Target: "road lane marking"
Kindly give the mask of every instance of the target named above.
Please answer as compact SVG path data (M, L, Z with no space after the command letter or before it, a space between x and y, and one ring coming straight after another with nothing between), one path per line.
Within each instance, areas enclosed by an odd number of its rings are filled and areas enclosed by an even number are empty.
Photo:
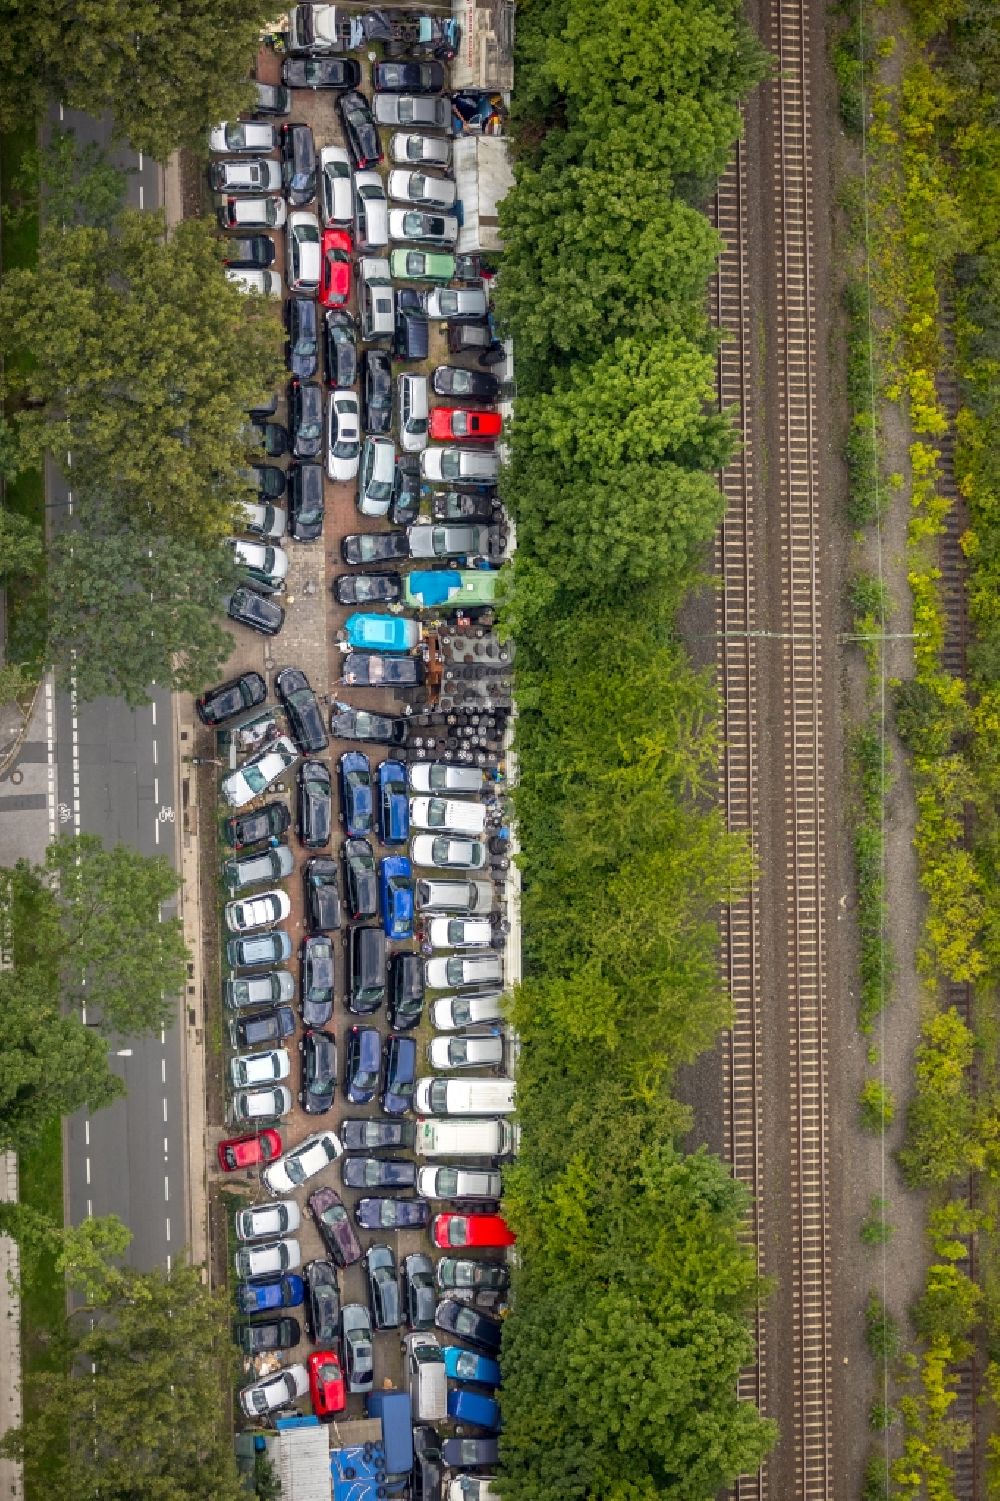
M91 1160L88 1154L85 1160L86 1180L87 1185L90 1186L91 1182Z
M163 1120L166 1124L168 1120L168 1102L165 1096L163 1102Z
M169 1217L165 1217L165 1227L166 1233L165 1237L168 1243L171 1241L171 1222ZM168 1259L168 1271L169 1269L169 1257Z
M164 1177L164 1198L165 1202L169 1202L169 1176L165 1174Z
M54 688L51 674L47 674L45 680L46 741L47 747L47 797L49 832L50 842L55 839L57 830L55 730Z
M166 1083L166 1062L165 1058L161 1058L161 1083Z
M84 1122L85 1144L89 1146L90 1142L90 1123L88 1117Z

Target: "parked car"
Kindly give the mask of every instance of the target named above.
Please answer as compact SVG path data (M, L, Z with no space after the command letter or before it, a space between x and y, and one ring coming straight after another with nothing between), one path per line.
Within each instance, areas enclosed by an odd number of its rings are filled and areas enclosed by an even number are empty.
M500 436L502 431L502 419L499 413L492 411L441 406L434 409L430 416L429 435L435 441L449 442L453 440L492 442Z
M413 208L389 210L389 236L392 241L415 242L454 248L458 237L458 222L457 217Z
M379 1009L385 997L386 971L386 943L383 929L366 926L355 926L348 932L345 944L347 976L346 981L346 1008L356 1015L368 1015Z
M389 356L383 351L373 349L366 351L362 361L363 371L364 427L367 434L386 434L391 430L392 422L393 389Z
M364 1157L343 1157L341 1164L343 1186L358 1189L377 1189L413 1188L416 1183L417 1172L415 1163L404 1159Z
M268 504L242 504L239 509L243 522L243 529L252 537L259 540L280 542L286 533L287 525L287 514L284 509Z
M426 987L436 989L451 989L466 986L503 983L503 965L501 955L494 953L487 954L459 955L459 954L425 960L424 975Z
M435 394L442 397L473 401L484 401L493 402L499 399L501 388L499 380L487 372L451 366L437 366L432 374L432 387Z
M250 968L279 963L291 956L292 948L291 940L287 932L279 931L251 935L244 938L228 940L226 947L227 962L234 968Z
M477 1426L496 1433L501 1428L501 1417L498 1403L492 1398L470 1389L459 1386L449 1389L447 1402L449 1418L456 1423Z
M359 398L351 389L334 389L330 395L327 406L327 474L333 482L346 482L354 479L358 472L361 449L360 434L361 430Z
M242 1050L280 1044L295 1032L295 1016L290 1006L283 1006L255 1011L250 1015L230 1020L229 1033L231 1045Z
M304 1183L338 1159L342 1154L343 1149L339 1138L332 1130L326 1129L310 1135L268 1167L262 1174L262 1181L265 1188L271 1195L279 1196L293 1192Z
M484 1290L502 1292L510 1286L510 1270L504 1262L442 1256L437 1262L435 1272L438 1287L443 1290Z
M349 156L345 148L331 144L321 149L319 161L319 198L321 215L325 225L349 226L353 223L354 197L352 175Z
M320 281L320 251L321 231L318 217L309 211L298 210L289 214L286 225L286 272L289 292L310 297L315 296Z
M329 1256L339 1268L343 1268L360 1260L362 1253L359 1241L342 1200L335 1190L327 1185L315 1190L308 1196L307 1205Z
M268 927L285 920L290 914L291 908L290 900L284 890L276 889L254 897L238 899L226 904L224 911L225 922L229 931L238 935L264 927Z
M405 374L397 377L400 444L405 453L418 453L426 446L428 431L428 402L426 377L421 375Z
M393 442L389 438L366 436L361 454L357 500L358 510L364 515L372 517L384 517L388 511L392 496L395 455Z
M450 355L467 355L475 357L481 367L496 366L507 362L507 351L502 341L497 338L491 318L475 321L454 321L448 324L448 349Z
M497 1021L502 1018L502 990L488 987L478 994L472 993L442 997L432 1006L432 1020L436 1030L449 1031L468 1026Z
M499 459L493 450L445 446L437 448L428 448L421 454L421 474L430 483L478 485L494 485L499 475Z
M341 817L347 835L352 838L359 838L371 832L373 825L373 807L370 760L360 751L349 751L342 754L338 763L338 775Z
M436 1038L428 1045L427 1054L431 1066L436 1069L446 1069L476 1067L493 1067L501 1065L504 1060L504 1044L502 1036L471 1036L447 1036Z
M282 228L286 222L287 208L283 200L272 196L250 196L242 197L228 196L218 203L216 211L219 226L224 230L265 230Z
M432 1200L496 1200L501 1196L501 1175L498 1171L474 1169L451 1165L422 1168L418 1175L418 1194Z
M324 1349L312 1352L307 1359L310 1395L315 1416L322 1421L328 1421L346 1408L347 1402L346 1386L337 1351Z
M329 938L324 935L309 936L303 941L300 958L301 976L301 1001L303 1022L308 1026L323 1026L329 1021L333 1011L335 980L335 970L333 946Z
M435 1325L444 1332L453 1334L491 1355L496 1355L500 1350L502 1327L500 1321L478 1312L454 1298L445 1298L438 1304L435 1315Z
M376 93L371 109L377 124L419 129L449 130L451 126L451 106L448 98Z
M284 59L282 65L282 82L289 87L317 89L353 89L358 87L361 81L361 68L359 62L352 58L303 56L291 56Z
M395 1030L405 1031L417 1027L422 1016L425 992L422 971L422 963L418 955L404 952L392 954L389 960L388 979L388 1014L390 1026Z
M208 691L197 700L195 705L199 718L203 724L215 727L235 716L264 702L267 696L267 687L264 679L259 673L251 671L229 680Z
M318 330L316 305L310 298L292 297L285 303L284 314L288 337L286 345L286 361L292 375L301 380L309 380L316 375L318 368Z
M422 61L413 59L400 59L374 63L372 73L373 88L378 92L425 94L438 94L444 89L446 80L445 70L441 63L435 60Z
M390 1116L405 1114L412 1109L412 1098L416 1072L416 1043L412 1037L392 1035L386 1040L382 1091L380 1103L383 1113Z
M516 1237L501 1216L496 1214L465 1214L445 1213L435 1216L431 1228L432 1239L435 1245L443 1249L455 1247L488 1248L501 1248L515 1244Z
M364 921L378 916L378 893L375 862L371 844L367 839L351 837L345 840L341 853L344 867L344 900L349 920L353 922Z
M451 490L434 492L432 499L432 519L436 522L452 524L461 523L496 523L500 518L502 507L496 492L488 488L471 492ZM474 581L479 591L495 585L495 579L490 578L489 573L479 569L476 573L481 576Z
M483 869L487 862L486 846L480 840L444 835L422 834L412 839L410 845L410 856L414 865L445 870L474 870Z
M213 162L209 170L209 177L212 188L217 192L234 195L254 195L278 193L281 189L281 169L278 162L264 157L249 157L242 159L229 159Z
M298 770L298 835L301 842L307 849L322 849L329 843L332 827L332 785L329 769L323 762L306 759Z
M381 843L388 846L397 846L405 844L409 831L409 806L406 794L406 768L401 762L388 758L379 765L377 774L378 788L378 832Z
M226 820L223 826L223 838L233 849L242 849L273 839L280 839L290 826L291 816L285 804L273 801L254 811Z
M486 822L486 809L483 803L471 798L416 795L410 799L410 822L414 829L480 836L484 833Z
M381 1048L379 1034L376 1028L352 1026L348 1031L344 1078L344 1087L347 1100L354 1105L368 1105L374 1099L378 1084Z
M456 765L445 762L433 762L420 761L411 763L408 769L409 784L412 791L419 794L479 796L485 787L485 776L482 768Z
M229 544L233 551L234 561L258 590L268 594L283 591L289 565L288 554L280 547L231 537Z
M430 1257L420 1251L404 1256L401 1268L407 1325L413 1330L424 1330L433 1328L436 1302L433 1267Z
M430 1221L429 1206L423 1200L382 1197L365 1197L358 1200L354 1210L355 1220L360 1229L372 1231L391 1229L424 1228Z
M344 1306L342 1313L342 1333L349 1392L354 1394L371 1392L374 1381L374 1366L371 1322L368 1310L359 1304L349 1304Z
M405 744L408 732L405 720L348 707L333 711L331 715L331 732L334 738L387 744L396 746Z
M356 171L376 166L383 161L383 154L371 108L365 96L358 91L351 91L338 97L337 104L347 145Z
M392 285L388 260L383 257L362 256L358 262L359 300L359 309L362 338L369 342L387 339L393 334L395 311L395 293Z
M396 359L408 361L422 361L427 358L429 350L429 326L419 292L411 287L400 287L396 294L396 313L393 343L393 352Z
M316 462L292 464L289 470L289 511L291 536L298 542L311 542L321 538L325 510L323 476L322 466Z
M391 274L397 280L444 282L450 281L455 276L456 262L454 255L447 252L436 252L400 247L391 251L389 258Z
M296 1269L300 1265L301 1257L299 1242L291 1238L242 1246L236 1251L234 1262L237 1277L244 1279L257 1276L272 1275Z
M248 1123L257 1121L281 1119L292 1110L293 1098L290 1090L285 1084L256 1089L241 1089L234 1092L230 1102L229 1113L232 1120L237 1123Z
M330 1260L318 1257L303 1268L303 1278L305 1286L305 1307L306 1323L310 1338L315 1345L328 1346L337 1342L340 1330L341 1302L337 1269Z
M279 1238L297 1231L301 1222L301 1211L293 1199L263 1204L237 1211L234 1221L235 1234L240 1242Z
M307 1116L326 1113L333 1105L337 1069L336 1042L331 1033L318 1029L306 1028L300 1045L302 1052L302 1086L299 1093L299 1102Z
M341 925L341 912L336 862L329 857L317 856L307 862L304 869L304 889L306 913L308 926L312 933L328 933L338 930Z
M344 623L344 631L347 642L352 648L391 653L411 652L418 644L421 636L421 630L417 622L398 615L369 612L360 612L349 615Z
M269 1006L294 999L295 990L294 979L286 969L242 978L229 977L223 984L223 1000L227 1009L236 1010L246 1007L264 1005ZM285 935L267 934L268 939Z
M238 587L226 602L227 613L231 619L265 635L272 636L279 632L284 622L284 609L273 600L265 597L249 587Z
M444 1347L446 1373L449 1379L487 1387L494 1390L501 1385L501 1372L498 1362L486 1356L462 1348L458 1346L449 1345Z
M329 742L316 696L303 672L296 667L287 667L280 670L275 679L275 692L288 719L293 739L302 753L314 753L325 749Z
M482 949L490 946L494 935L494 926L488 919L472 918L439 917L430 919L426 931L432 949Z
M383 857L379 867L379 886L383 925L386 937L392 941L405 941L413 937L414 914L412 869L409 859L401 855Z
M482 285L462 288L434 287L424 294L424 306L428 317L432 319L464 321L477 321L487 317L489 309L489 302L486 290Z
M316 196L317 162L313 133L311 127L305 124L285 122L280 128L281 177L286 197L290 205L297 206L307 204Z
M411 557L417 559L433 559L490 556L490 528L483 526L462 524L458 525L443 525L418 523L406 528Z
M309 1380L306 1367L300 1364L294 1364L250 1384L239 1392L239 1401L243 1412L248 1418L260 1421L281 1408L292 1404L309 1391Z
M245 293L253 293L280 298L284 295L284 287L280 274L271 270L225 267L225 279Z
M324 397L323 388L318 382L293 380L290 385L289 406L291 433L291 452L296 459L314 459L322 452L324 431L323 416Z
M405 534L394 532L347 534L341 540L341 554L344 562L350 565L364 565L406 559L410 557L408 540Z
M456 198L456 186L454 180L421 170L395 169L388 174L388 194L393 200L431 209L445 210L453 208Z
M255 490L259 499L264 500L277 501L284 495L286 484L285 473L277 465L263 464L253 464L248 469L238 471L241 478L245 478L247 485Z
M455 1469L478 1468L494 1465L499 1462L499 1446L497 1438L462 1438L446 1438L441 1445L441 1459L445 1465Z
M378 1331L398 1328L400 1324L400 1304L397 1267L394 1254L388 1245L377 1243L369 1247L364 1258L367 1281L369 1308L374 1329Z
M413 657L392 657L380 652L352 652L343 657L341 682L347 685L376 687L421 685L426 679L426 667L422 661Z
M453 912L459 915L467 915L488 913L493 909L496 898L495 888L490 880L478 879L443 880L431 879L422 879L417 882L415 890L415 902L418 910Z
M282 1147L281 1137L277 1130L269 1128L255 1134L220 1141L217 1148L217 1157L220 1169L224 1172L242 1171L268 1163L280 1154Z
M404 131L394 133L390 142L390 157L393 162L409 165L429 165L448 167L451 161L451 141L445 138Z
M357 380L357 327L351 314L342 308L334 308L326 311L324 318L324 344L325 376L328 387L349 388L354 386Z
M304 1299L304 1286L302 1278L294 1274L269 1276L238 1283L235 1290L236 1306L239 1313L247 1316L273 1310L300 1306Z
M351 236L346 230L336 227L328 227L323 231L319 296L319 303L326 308L343 307L349 299L351 287L351 259L353 244Z
M341 1134L345 1150L352 1151L367 1151L389 1149L412 1150L415 1140L415 1127L413 1122L363 1119L345 1119L341 1124Z
M255 86L256 95L253 113L279 117L288 115L291 111L292 104L290 88L279 85L271 85L256 81Z
M385 188L378 172L371 170L357 172L354 182L354 225L355 239L359 250L384 250L388 244L388 204Z

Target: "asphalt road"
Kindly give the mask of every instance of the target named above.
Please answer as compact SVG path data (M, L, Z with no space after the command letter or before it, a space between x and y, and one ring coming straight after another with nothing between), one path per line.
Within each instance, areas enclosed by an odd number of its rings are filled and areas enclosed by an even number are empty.
M113 1106L90 1115L82 1111L68 1120L66 1173L67 1213L72 1224L92 1215L115 1213L134 1231L128 1260L143 1270L170 1265L185 1245L187 1228L181 1031L176 1026L155 1037L122 1039L111 1047L111 1066L124 1079L128 1094ZM164 854L175 864L174 751L169 693L155 689L152 704L133 711L119 700L105 699L77 706L69 694L56 695L55 728L60 830L99 834L107 844L122 842L146 854ZM132 207L155 209L161 202L161 173L156 163L120 149L113 157L129 170L128 201ZM47 498L57 525L71 523L73 504L71 454L48 466ZM108 124L60 107L52 111L52 123L73 128L82 140L111 144Z

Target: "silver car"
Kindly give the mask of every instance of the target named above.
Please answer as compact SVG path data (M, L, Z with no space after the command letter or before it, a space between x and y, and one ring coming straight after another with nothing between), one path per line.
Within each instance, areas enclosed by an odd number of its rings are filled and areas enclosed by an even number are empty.
M209 173L212 188L217 192L229 194L255 194L280 192L282 181L280 163L274 159L253 157L244 159L228 159L212 163Z
M458 219L453 215L436 213L421 209L392 209L389 214L389 236L392 241L411 241L450 248L456 244L458 236Z
M489 309L488 299L485 289L481 287L454 288L436 287L426 292L424 302L428 318L447 320L478 320L487 316Z
M287 878L294 870L294 857L287 845L281 845L274 849L269 849L260 854L226 861L223 866L223 879L232 890L238 891L250 886Z
M226 1009L237 1010L250 1006L282 1004L294 1000L296 987L294 977L289 970L281 969L241 978L230 977L223 984L223 998Z
M266 123L253 121L222 122L210 131L209 148L212 152L233 154L248 153L269 154L277 149L278 137L274 126Z
M290 1057L287 1049L282 1048L238 1055L230 1060L229 1072L231 1084L239 1089L279 1082L288 1077L290 1072Z
M443 1036L434 1039L427 1047L427 1058L434 1069L449 1069L481 1066L490 1067L502 1064L504 1055L504 1045L502 1036Z
M431 136L409 132L398 132L393 134L390 144L390 157L393 162L408 166L417 166L427 164L446 167L451 163L451 143L448 138Z
M356 247L365 250L384 249L388 244L388 205L385 188L379 173L373 170L364 170L356 173L354 180L354 214Z
M389 196L396 201L433 209L452 209L456 199L456 186L453 180L421 171L394 169L389 173L388 182Z
M354 196L350 158L345 148L338 146L327 146L321 150L319 160L319 190L321 210L325 225L350 225L354 217Z
M352 389L341 389L332 391L327 406L327 474L333 482L354 480L358 472L361 448L360 443L360 409L358 396Z
M417 1192L422 1197L434 1200L497 1199L501 1196L501 1175L498 1171L467 1168L459 1166L434 1166L419 1169L417 1181Z
M269 1204L263 1204L239 1211L235 1217L235 1230L238 1239L243 1242L277 1238L296 1231L301 1223L301 1209L293 1199Z
M406 528L411 557L417 559L428 559L467 556L489 556L489 527L470 525L447 526L419 523Z
M488 485L495 483L499 474L499 460L495 452L490 449L474 449L447 445L429 448L421 454L421 476L432 483Z
M376 93L372 105L373 116L377 124L419 129L448 130L451 124L451 100L442 96L395 95L390 93Z
M395 472L395 446L390 438L369 436L365 440L361 456L357 502L358 509L364 516L383 517L388 513L392 497Z
M248 1418L262 1420L272 1413L295 1402L309 1392L309 1379L306 1365L295 1364L252 1383L240 1391L239 1399L242 1410Z
M251 1090L239 1090L233 1094L230 1104L230 1117L234 1125L252 1124L282 1118L293 1109L293 1095L286 1085L280 1084L276 1086Z

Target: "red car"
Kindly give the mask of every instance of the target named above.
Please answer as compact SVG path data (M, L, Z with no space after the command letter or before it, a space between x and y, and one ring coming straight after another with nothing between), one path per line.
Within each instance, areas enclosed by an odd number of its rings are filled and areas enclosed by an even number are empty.
M499 1248L514 1244L517 1238L507 1225L502 1216L482 1213L465 1215L452 1213L442 1213L433 1218L431 1229L435 1245L441 1248L468 1247L485 1248Z
M319 294L319 302L325 307L343 307L349 298L351 282L351 254L353 247L351 236L347 231L337 228L328 228L323 231L321 253L321 270Z
M329 1350L317 1350L310 1354L307 1361L311 1397L315 1415L322 1420L327 1420L346 1409L346 1388L339 1358L336 1352Z
M429 437L441 441L461 440L492 441L500 436L502 428L502 417L497 413L484 410L473 410L443 406L432 409L429 416Z
M217 1150L220 1168L226 1173L269 1163L282 1153L282 1144L279 1132L269 1127L258 1134L225 1140L219 1143Z

